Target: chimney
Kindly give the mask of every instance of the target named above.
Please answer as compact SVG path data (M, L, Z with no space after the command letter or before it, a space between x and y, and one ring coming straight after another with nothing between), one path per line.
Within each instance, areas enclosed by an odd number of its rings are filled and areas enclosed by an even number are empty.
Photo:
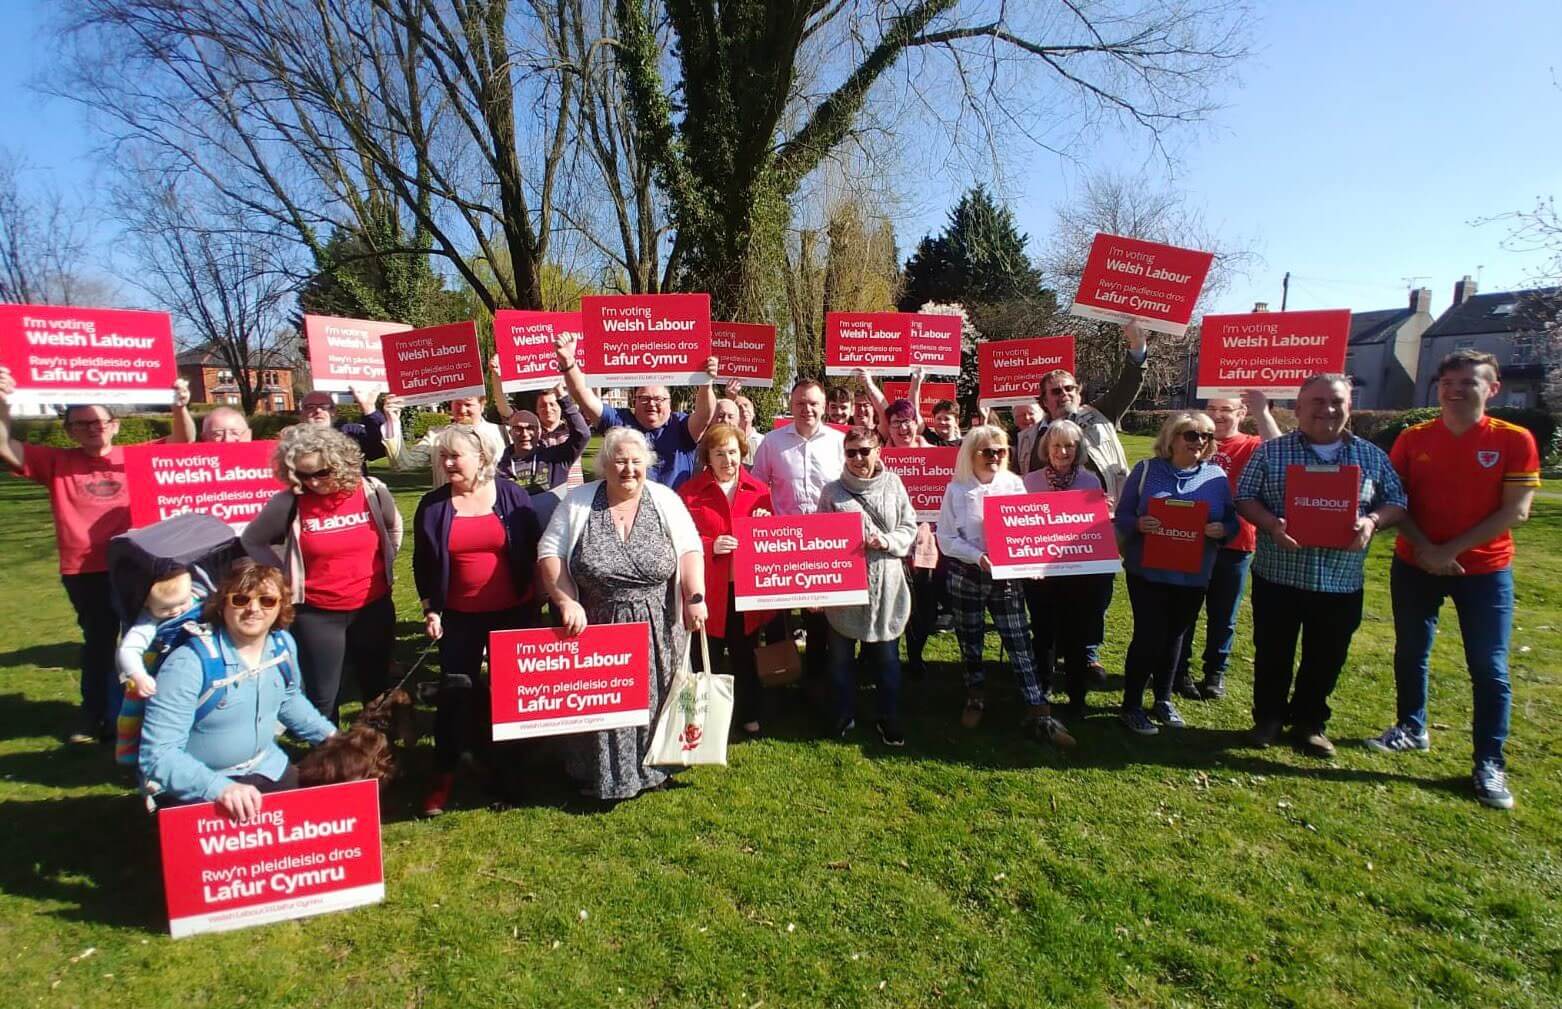
M1261 313L1269 311L1269 307L1267 302L1255 302L1253 309L1253 313Z
M1430 306L1431 292L1429 288L1422 287L1411 291L1409 307L1413 312L1419 314L1423 313L1430 314Z
M1453 305L1460 305L1466 302L1477 293L1477 283L1469 275L1465 275L1454 287L1453 300Z

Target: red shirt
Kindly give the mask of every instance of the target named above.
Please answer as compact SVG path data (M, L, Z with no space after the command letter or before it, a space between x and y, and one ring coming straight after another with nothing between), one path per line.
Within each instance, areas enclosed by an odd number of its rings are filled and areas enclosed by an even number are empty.
M107 571L106 548L111 538L130 529L129 495L126 481L123 447L113 446L106 456L93 457L78 448L64 449L42 445L26 445L21 475L49 488L58 547L60 572L64 575Z
M298 496L299 543L305 573L304 600L306 604L332 611L356 610L383 596L389 590L381 538L368 505L365 488L361 485L352 493L327 495L307 493Z
M1443 543L1465 532L1500 508L1505 486L1539 487L1540 460L1534 437L1526 428L1487 416L1463 435L1455 436L1440 417L1408 428L1398 436L1389 456L1408 494L1410 516L1431 543ZM1467 574L1484 574L1506 569L1515 553L1511 532L1505 531L1493 539L1460 554L1457 560ZM1404 536L1397 538L1396 556L1409 563L1414 563L1414 550Z
M454 515L449 536L450 574L446 603L447 608L466 613L483 613L509 609L520 605L523 600L515 588L510 567L505 529L497 514L490 512L477 516Z
M1236 497L1237 485L1243 471L1254 453L1263 442L1259 436L1237 433L1226 439L1217 441L1216 451L1209 460L1222 468L1227 474L1232 496ZM1239 531L1231 541L1223 545L1224 549L1246 552L1254 552L1256 545L1256 529L1252 524L1238 516Z

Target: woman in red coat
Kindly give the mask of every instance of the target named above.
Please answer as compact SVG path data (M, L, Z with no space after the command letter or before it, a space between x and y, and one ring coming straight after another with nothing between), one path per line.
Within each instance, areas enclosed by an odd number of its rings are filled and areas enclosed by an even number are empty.
M758 632L771 616L770 612L737 612L732 581L732 552L738 544L734 534L734 518L769 516L772 506L769 488L741 467L748 450L745 437L736 427L718 423L708 427L695 450L699 472L677 490L693 519L705 548L705 586L710 595L706 625L715 657L724 645L735 680L735 717L751 738L759 733L763 693L757 675L755 656Z

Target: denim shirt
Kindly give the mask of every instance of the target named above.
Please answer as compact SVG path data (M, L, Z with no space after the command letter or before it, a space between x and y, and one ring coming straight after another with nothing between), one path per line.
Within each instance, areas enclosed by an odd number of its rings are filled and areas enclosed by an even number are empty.
M276 781L287 771L288 758L274 740L274 726L279 719L295 736L316 744L336 731L301 692L296 644L285 630L270 633L259 673L229 685L221 702L197 723L195 719L203 684L201 643L190 642L173 651L158 672L156 694L148 700L141 736L140 767L143 784L150 793L167 793L182 801L213 801L241 774L259 774ZM225 678L250 669L221 630L214 637L225 665ZM293 663L291 684L283 676L277 658Z

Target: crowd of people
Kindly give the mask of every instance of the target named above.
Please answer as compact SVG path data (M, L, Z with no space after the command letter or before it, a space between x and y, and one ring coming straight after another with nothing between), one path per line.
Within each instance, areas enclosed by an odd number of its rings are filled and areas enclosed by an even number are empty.
M142 720L137 758L143 785L162 802L215 801L237 817L255 811L263 793L297 783L273 726L315 743L337 732L345 669L366 701L391 684L396 614L391 591L405 524L387 487L366 469L372 458L431 476L411 521L413 574L427 636L438 648L433 774L421 806L431 816L445 809L461 768L492 760L484 655L491 630L556 625L572 636L590 624L642 622L650 626L650 709L653 719L697 631L736 678L735 726L760 736L770 713L754 659L760 647L794 642L786 614L738 611L732 567L740 518L846 512L862 516L868 578L866 603L800 611L801 662L831 736L856 733L859 679L876 681L874 731L885 746L903 746L902 686L927 676L925 645L943 621L956 633L965 695L957 720L969 732L989 721L987 620L990 616L1020 695L1020 729L1043 744L1070 749L1089 693L1107 687L1100 653L1116 577L1110 574L995 579L982 507L989 496L1087 491L1103 493L1114 520L1133 622L1116 714L1126 732L1148 736L1185 726L1178 701L1223 699L1241 599L1251 585L1254 658L1251 746L1272 746L1286 732L1303 753L1331 757L1329 700L1362 617L1364 557L1376 532L1398 528L1391 578L1397 699L1394 723L1367 744L1387 754L1428 748L1427 666L1442 601L1453 597L1475 694L1473 791L1487 806L1512 807L1503 754L1511 704L1506 661L1513 608L1511 528L1525 520L1539 477L1537 446L1528 431L1486 415L1501 378L1490 355L1458 350L1438 365L1439 418L1406 429L1389 454L1349 431L1351 387L1346 375L1312 375L1296 390L1296 429L1284 433L1258 392L1171 414L1147 458L1131 467L1115 424L1138 393L1149 348L1146 334L1129 324L1117 382L1089 405L1075 376L1059 369L1039 377L1036 402L1012 410L1013 430L986 409L962 432L957 405L941 401L924 417L917 374L909 398L890 401L864 372L851 389L802 378L789 390L789 422L762 434L739 383L698 385L685 413L663 385L633 389L628 410L606 404L579 369L572 336L556 340L559 384L521 409L496 395L500 425L485 420L486 397L454 401L448 425L410 441L394 397L353 424L335 423L332 398L313 392L277 443L273 466L284 487L242 534L247 556L209 586L181 571L154 585L142 615L114 612L103 559L109 540L130 526L116 418L103 406L71 406L64 416L74 449L25 444L11 437L7 399L15 384L0 368L0 462L50 489L63 581L84 635L81 741L110 740L125 698ZM670 784L666 769L644 766L651 730L632 727L559 738L552 753L582 792L611 803ZM1353 541L1342 547L1302 546L1287 530L1288 483L1302 467L1355 466L1361 478ZM935 523L920 522L900 478L884 466L881 449L958 445L957 463ZM1201 562L1192 570L1150 565L1146 544L1172 505L1202 509ZM132 652L168 623L195 618L210 631L178 640L153 676L113 659L122 629ZM206 415L198 436L215 441L247 439L243 415L221 408ZM603 432L594 481L568 486L594 425ZM197 437L184 394L176 395L174 440ZM1197 680L1192 647L1201 611L1207 626Z

